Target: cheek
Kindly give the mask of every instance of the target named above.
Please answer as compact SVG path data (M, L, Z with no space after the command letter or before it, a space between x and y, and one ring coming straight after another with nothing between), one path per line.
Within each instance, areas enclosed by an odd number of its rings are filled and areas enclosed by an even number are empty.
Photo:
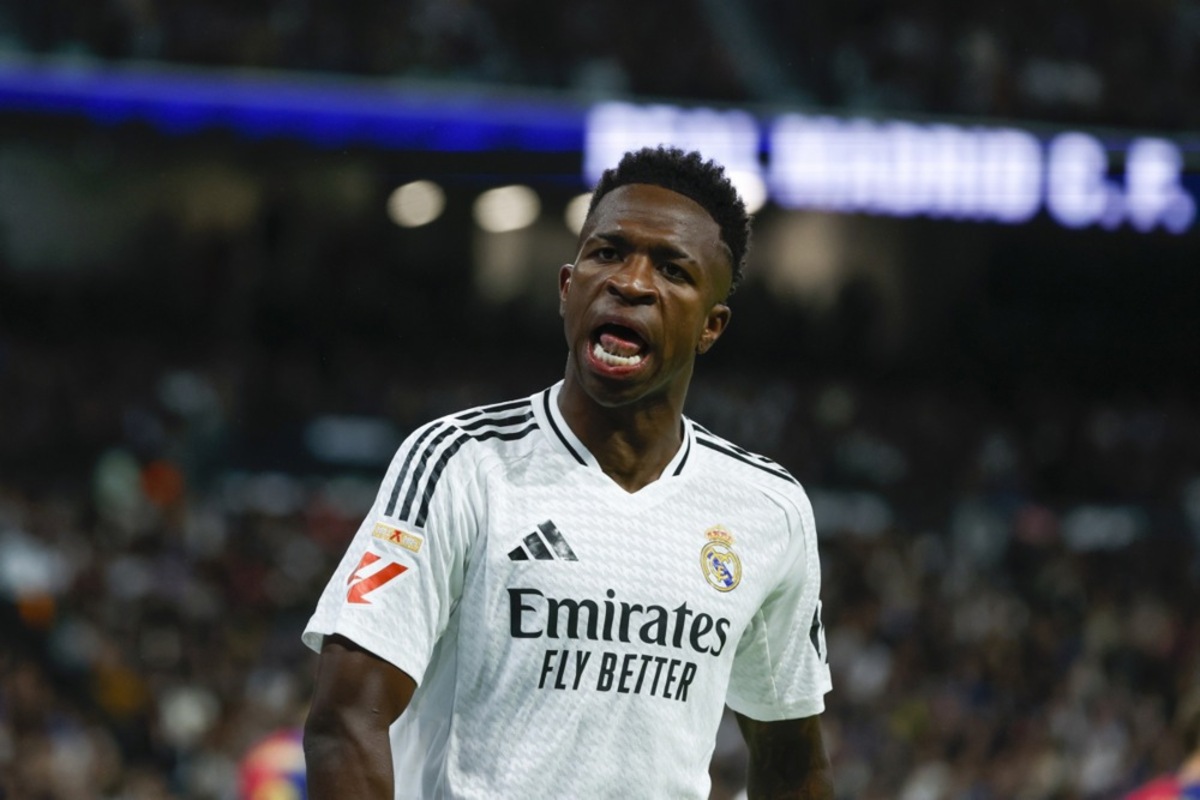
M560 301L560 314L564 321L564 327L568 333L574 333L580 329L584 309L586 304L581 301L581 293L577 287Z
M689 353L694 352L704 335L707 328L707 315L700 313L692 304L679 304L667 309L666 324L672 335L668 336L669 346L681 353Z

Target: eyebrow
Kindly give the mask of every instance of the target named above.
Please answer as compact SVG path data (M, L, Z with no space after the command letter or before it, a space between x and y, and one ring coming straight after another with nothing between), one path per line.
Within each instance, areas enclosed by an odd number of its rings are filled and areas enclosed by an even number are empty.
M659 259L678 260L697 262L696 258L687 252L672 245L661 244L650 247L649 251L652 256ZM588 241L595 240L600 240L621 249L629 250L636 249L636 245L626 236L620 233L596 232L588 237Z

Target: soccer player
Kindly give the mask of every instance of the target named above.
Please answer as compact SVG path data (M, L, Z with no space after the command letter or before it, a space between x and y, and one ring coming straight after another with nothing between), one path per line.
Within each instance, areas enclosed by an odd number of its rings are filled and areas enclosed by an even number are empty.
M560 309L568 348L564 380L525 399L472 409L431 422L410 434L391 463L374 504L319 601L303 639L321 654L304 740L311 798L707 798L708 765L725 704L735 711L749 749L749 797L830 798L833 789L818 719L830 684L820 612L817 540L809 500L788 471L709 432L682 414L695 359L716 344L731 319L727 298L741 277L750 234L746 208L719 166L671 147L629 153L597 185L574 262L559 270Z

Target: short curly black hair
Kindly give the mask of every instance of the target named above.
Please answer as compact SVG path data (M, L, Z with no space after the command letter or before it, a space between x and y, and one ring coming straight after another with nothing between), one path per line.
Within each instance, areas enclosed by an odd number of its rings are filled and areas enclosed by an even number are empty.
M751 220L744 203L721 166L694 151L688 153L677 147L660 146L627 152L616 167L605 171L594 189L587 215L589 219L604 195L619 187L631 184L648 184L660 186L688 197L703 207L719 225L722 240L730 251L732 271L731 295L741 281L750 244Z

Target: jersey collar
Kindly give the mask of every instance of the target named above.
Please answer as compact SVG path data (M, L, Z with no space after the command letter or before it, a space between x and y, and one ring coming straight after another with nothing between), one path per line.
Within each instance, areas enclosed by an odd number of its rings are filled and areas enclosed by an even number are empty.
M597 460L573 432L563 417L558 404L558 397L563 384L562 380L531 398L536 418L553 446L569 458L582 466L602 471ZM683 433L681 446L663 471L662 477L676 477L682 475L688 463L693 448L694 433L692 421L685 416L682 420Z

